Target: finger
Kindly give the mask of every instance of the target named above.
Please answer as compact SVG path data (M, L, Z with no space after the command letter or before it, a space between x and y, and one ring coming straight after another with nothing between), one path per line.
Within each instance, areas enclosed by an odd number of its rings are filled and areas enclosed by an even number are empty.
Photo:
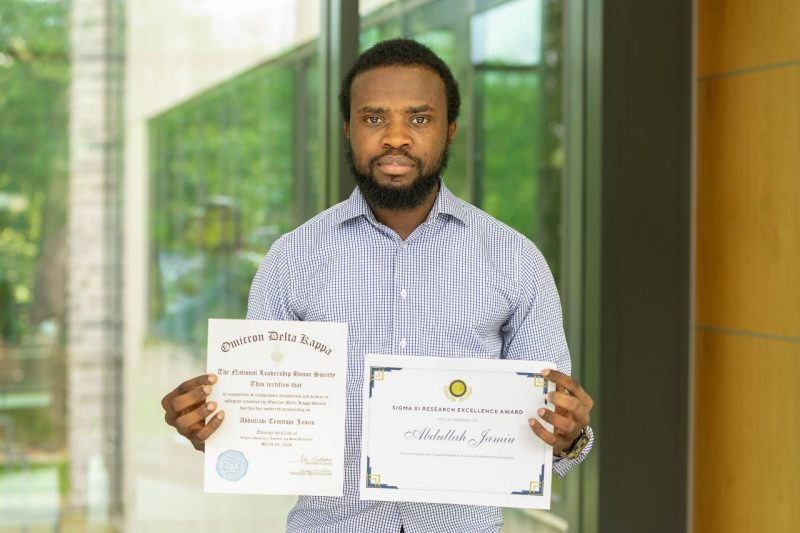
M162 407L166 410L173 399L192 390L204 385L214 385L217 381L217 376L213 374L204 374L190 379L182 383L177 387L162 398Z
M545 428L540 422L533 418L529 418L529 424L533 432L544 442L552 446L556 450L562 449L568 444L566 439L559 437Z
M552 425L554 429L553 431L556 435L560 435L567 439L572 437L573 441L578 435L582 426L578 425L575 420L567 416L562 416L550 410L540 408L538 411L539 416L544 420Z
M212 389L210 385L202 385L186 393L172 399L169 408L178 413L188 410L193 410L198 405L204 403L208 395L211 393Z
M198 442L203 442L218 429L224 419L224 411L220 411L213 416L201 429L194 434L193 439Z
M175 428L182 434L187 435L193 433L202 426L202 422L217 408L216 402L208 402L200 407L178 417L175 421Z
M582 428L589 424L589 416L588 411L579 399L571 395L561 392L556 392L548 393L547 398L549 402L556 406L556 410L562 415L572 417Z
M553 369L546 369L542 371L542 375L549 381L553 382L562 387L571 395L577 397L590 411L593 406L593 400L590 395L586 392L577 380L568 375Z
M567 393L558 391L553 391L547 394L547 400L552 404L558 407L560 407L572 413L576 412L583 408L583 406L579 399Z

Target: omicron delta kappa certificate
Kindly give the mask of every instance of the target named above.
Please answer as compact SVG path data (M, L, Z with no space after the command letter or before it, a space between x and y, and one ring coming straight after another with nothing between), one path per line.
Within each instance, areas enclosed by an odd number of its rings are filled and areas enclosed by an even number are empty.
M367 354L365 361L360 489L360 499L502 506L507 507L550 509L552 448L539 439L531 430L527 419L536 418L552 431L551 426L538 417L537 409L547 406L546 394L556 386L543 378L541 371L555 366L547 362L398 356Z
M208 400L218 402L218 408L226 413L223 423L205 443L204 490L211 493L232 493L342 496L343 474L346 374L347 368L347 323L210 319L208 333L207 371L219 377Z

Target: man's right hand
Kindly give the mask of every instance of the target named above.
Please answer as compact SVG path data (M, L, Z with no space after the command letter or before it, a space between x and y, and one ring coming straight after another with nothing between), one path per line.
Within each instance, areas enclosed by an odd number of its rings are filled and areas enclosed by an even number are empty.
M205 374L186 381L170 392L162 399L161 404L165 411L165 420L168 425L175 427L178 432L189 440L197 450L204 451L205 441L220 425L224 417L224 411L217 412L206 424L206 418L214 412L217 406L215 402L205 402L217 380L216 376L212 374Z

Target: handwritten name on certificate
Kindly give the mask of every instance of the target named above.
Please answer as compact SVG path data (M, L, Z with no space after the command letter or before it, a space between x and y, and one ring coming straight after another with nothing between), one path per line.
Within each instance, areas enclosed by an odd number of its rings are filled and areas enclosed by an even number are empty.
M345 394L347 363L347 323L333 323L210 319L208 333L207 371L218 375L210 400L216 401L225 414L224 422L206 442L204 482L205 493L289 494L341 496L343 489Z
M508 507L550 509L552 448L539 439L531 430L527 419L536 418L549 427L535 412L547 404L546 394L555 387L540 374L546 368L555 368L548 362L396 356L368 354L365 360L365 372L360 489L361 499L503 506Z

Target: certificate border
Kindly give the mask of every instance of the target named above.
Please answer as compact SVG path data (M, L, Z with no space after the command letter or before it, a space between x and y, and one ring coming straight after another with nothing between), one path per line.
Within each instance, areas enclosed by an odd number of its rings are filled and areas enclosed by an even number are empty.
M313 360L300 351L313 346L300 342L297 347L288 348L296 341L265 340L263 346L257 346L255 342L232 346L229 352L221 350L219 342L230 339L240 339L247 335L265 334L269 330L300 336L304 334L329 340L331 355L319 350L319 356L332 371L336 372L335 384L330 387L327 408L330 416L341 417L341 427L336 427L317 447L332 457L331 476L323 478L314 478L310 476L292 475L290 468L281 458L292 454L278 447L274 455L249 441L245 443L224 434L236 425L229 410L227 424L208 439L204 456L203 488L205 493L216 494L308 495L315 496L340 497L344 494L344 455L346 436L344 427L347 410L346 388L348 323L344 322L294 321L232 319L208 319L209 329L206 360L206 370L215 374L222 359L242 356L247 365L272 370L281 366L292 367L291 360L269 358L269 349L280 347L304 363ZM232 451L241 454L247 474L235 479L224 478L217 467L218 456ZM208 399L216 401L222 410L226 407L222 394L224 387L220 386L226 378L224 374ZM281 476L264 479L255 477L259 469L279 470ZM263 358L255 366L250 359ZM230 437L232 448L222 441ZM298 444L298 448L306 449L311 446ZM262 479L256 483L252 479Z
M530 482L528 487L508 492L491 492L476 490L471 491L418 489L407 489L388 483L374 467L373 459L368 454L369 433L368 426L370 403L377 383L384 381L388 372L399 372L406 368L450 370L456 368L469 372L513 373L523 377L533 379L535 387L542 389L545 405L549 405L547 398L549 383L541 373L542 369L553 367L550 363L531 361L519 361L424 357L414 358L412 364L405 367L396 365L399 356L390 356L374 354L368 354L365 358L365 378L369 383L365 390L362 417L362 463L360 475L360 485L364 490L361 494L361 499L424 501L435 503L472 503L474 502L454 501L456 493L464 495L468 500L474 500L475 496L492 499L491 504L512 507L539 508L549 508L550 498L550 490L545 481L545 468L552 469L552 454L545 454L536 478ZM542 368L537 372L521 371L517 368L506 368L498 371L498 365L492 364L501 361L508 366L538 366ZM374 363L370 364L369 359L381 358L391 362L378 364ZM526 503L513 496L533 496L533 501L526 499ZM409 356L403 356L404 362L409 362ZM391 493L400 488L400 493ZM385 498L378 495L384 492Z

